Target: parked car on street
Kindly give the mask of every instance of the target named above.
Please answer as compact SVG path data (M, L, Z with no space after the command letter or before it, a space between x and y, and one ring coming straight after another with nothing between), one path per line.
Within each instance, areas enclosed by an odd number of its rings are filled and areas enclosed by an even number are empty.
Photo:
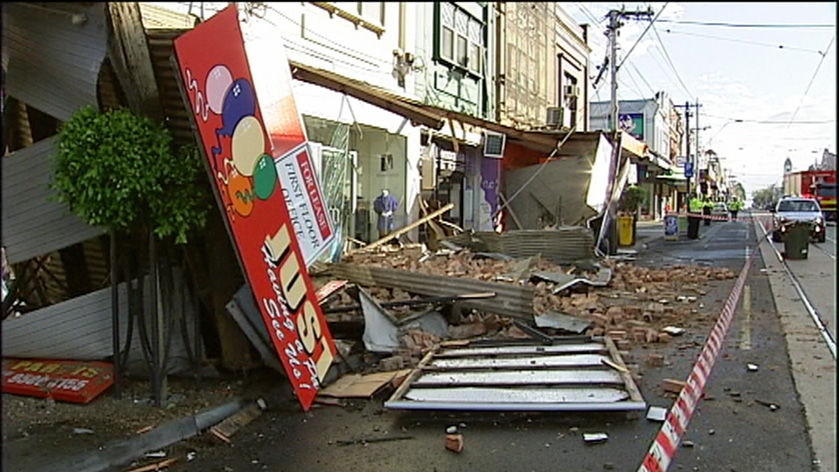
M725 202L717 202L712 209L711 215L721 217L728 217L728 211Z
M825 227L825 219L818 202L814 199L802 197L783 197L777 204L773 211L773 219L772 240L776 242L782 242L785 234L793 224L805 224L809 225L810 238L819 242L825 242L826 238Z

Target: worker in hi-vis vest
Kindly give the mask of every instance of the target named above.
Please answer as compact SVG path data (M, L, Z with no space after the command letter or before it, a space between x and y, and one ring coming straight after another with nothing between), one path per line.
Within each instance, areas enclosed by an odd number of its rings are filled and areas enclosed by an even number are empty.
M697 196L694 196L690 198L688 205L688 229L687 234L689 239L698 239L699 235L699 228L701 219L701 215L704 205L703 200Z
M702 212L704 216L704 225L709 226L711 222L711 216L714 205L714 203L707 194L703 198L703 205Z

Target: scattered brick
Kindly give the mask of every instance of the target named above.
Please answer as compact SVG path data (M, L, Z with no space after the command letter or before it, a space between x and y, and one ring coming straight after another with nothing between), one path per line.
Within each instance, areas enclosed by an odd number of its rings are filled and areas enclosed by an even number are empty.
M679 394L683 388L687 383L684 381L672 379L665 379L661 381L660 387L666 392Z
M464 445L463 434L447 434L445 440L445 447L449 450L458 453L462 452Z

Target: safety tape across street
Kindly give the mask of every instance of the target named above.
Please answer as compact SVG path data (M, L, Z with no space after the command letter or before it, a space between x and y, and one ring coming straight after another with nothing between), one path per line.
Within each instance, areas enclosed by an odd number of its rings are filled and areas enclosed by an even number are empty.
M705 384L717 357L741 296L752 262L759 251L755 248L747 260L736 281L732 290L721 311L720 315L711 332L688 378L677 399L667 414L663 424L639 467L637 472L666 472L679 444L704 390Z
M668 213L664 216L689 217L696 217L702 219L707 219L719 221L735 221L750 222L754 219L752 216L742 217L735 218L733 219L729 217L712 215L707 215L699 213Z

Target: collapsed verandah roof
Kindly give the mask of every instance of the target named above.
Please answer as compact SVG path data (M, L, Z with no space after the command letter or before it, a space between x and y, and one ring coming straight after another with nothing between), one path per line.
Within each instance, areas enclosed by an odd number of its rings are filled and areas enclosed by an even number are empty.
M600 131L575 132L565 131L540 131L524 130L500 124L484 119L426 104L367 83L294 61L290 61L292 75L295 79L314 84L355 97L409 119L415 124L423 125L435 130L443 130L451 121L506 135L508 141L517 142L529 148L549 154L562 142L570 132L571 135L557 152L557 156L582 154L596 146L600 135L605 134ZM646 145L624 132L621 141L624 150L634 159L643 159L646 155Z

